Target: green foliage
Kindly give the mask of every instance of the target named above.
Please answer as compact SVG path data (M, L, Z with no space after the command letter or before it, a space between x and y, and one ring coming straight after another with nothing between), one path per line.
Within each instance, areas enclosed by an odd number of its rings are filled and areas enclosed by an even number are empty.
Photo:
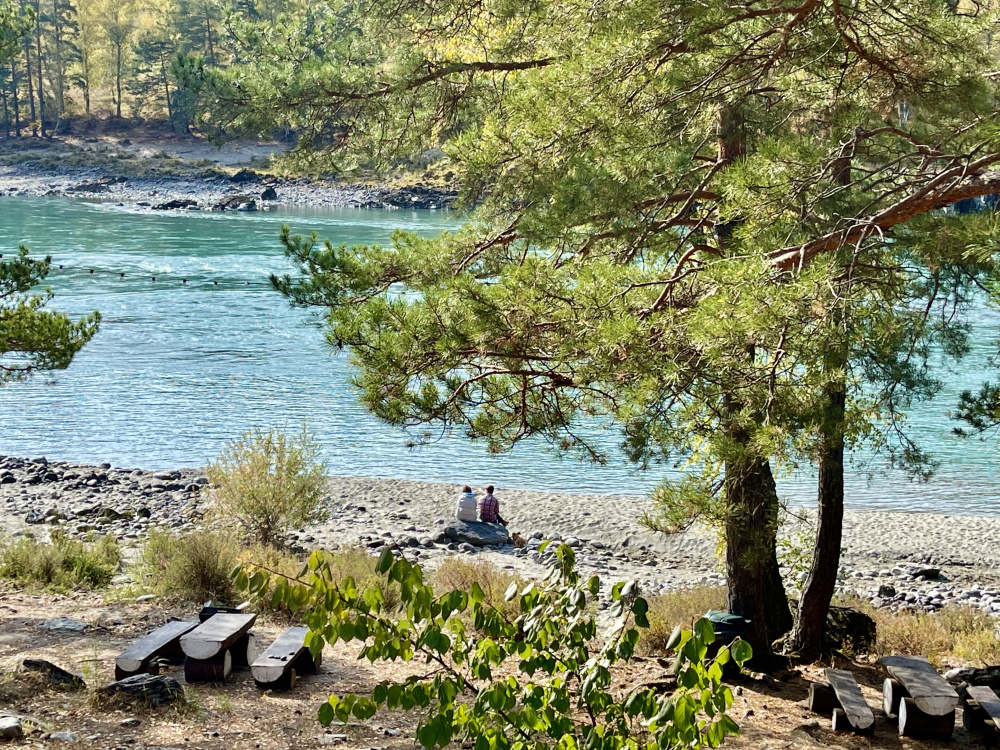
M280 545L287 532L320 517L326 482L325 466L321 459L319 446L304 427L298 435L290 435L273 429L268 431L252 430L226 445L219 457L205 467L207 475L214 487L214 511L223 519L237 525L246 536L263 545Z
M103 536L95 542L86 543L79 540L70 539L58 530L52 533L51 542L39 542L29 537L8 540L0 546L0 578L9 579L22 586L33 586L61 592L84 589L104 588L108 585L118 570L121 562L121 552L114 538L110 536Z
M97 332L100 316L96 312L76 322L64 314L44 309L53 296L50 290L31 295L31 290L43 281L49 273L51 262L49 257L37 261L30 258L28 249L23 246L12 260L0 259L0 387L9 382L21 380L38 371L65 369L80 350Z
M200 531L180 536L161 531L153 530L141 552L134 573L137 579L162 596L179 598L199 603L210 600L220 604L235 604L238 593L229 574L239 561L239 547L231 536L218 532Z
M425 583L422 569L384 550L376 569L400 586L403 610L398 619L388 615L378 590L359 588L351 578L339 580L322 553L313 553L299 580L275 579L265 571L234 570L238 584L256 592L270 588L274 597L303 615L311 631L306 641L315 654L326 644L357 642L361 657L372 661L420 661L427 664L422 675L379 683L369 696L334 695L318 709L320 723L368 719L381 708L421 711L421 719L415 741L428 750L458 742L483 750L562 748L715 748L739 728L728 714L733 694L722 683L722 667L729 659L741 664L751 657L748 645L740 640L711 660L705 658L714 636L710 622L699 619L692 631L678 632L670 648L680 655L676 689L671 695L640 687L620 696L611 688L617 670L633 656L641 629L648 627L648 605L634 582L615 584L611 590L613 626L602 634L589 604L602 588L597 576L583 582L576 573L573 549L562 544L555 552L555 563L544 583L511 584L504 598L516 603L517 617L510 619L486 602L486 594L476 582L466 591L436 592ZM470 615L474 629L467 629L466 614Z

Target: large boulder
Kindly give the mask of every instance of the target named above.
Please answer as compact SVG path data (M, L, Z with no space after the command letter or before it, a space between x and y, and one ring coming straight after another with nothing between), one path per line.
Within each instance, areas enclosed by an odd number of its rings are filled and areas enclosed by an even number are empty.
M444 529L444 534L452 541L458 543L467 543L477 547L506 544L511 540L506 528L498 523L469 522L454 520Z
M872 617L855 609L847 607L831 606L827 617L825 638L827 650L838 650L848 646L856 653L868 653L874 647L876 638L876 624Z

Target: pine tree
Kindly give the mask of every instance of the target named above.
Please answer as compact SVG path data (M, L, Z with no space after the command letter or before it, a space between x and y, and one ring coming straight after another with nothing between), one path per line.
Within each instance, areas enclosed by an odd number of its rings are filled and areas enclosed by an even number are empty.
M775 554L779 505L772 470L820 460L822 477L835 476L843 445L865 443L921 473L929 464L902 431L901 411L936 388L923 366L933 345L960 355L964 331L931 311L964 308L969 288L993 274L992 255L969 260L971 248L988 245L990 226L939 211L959 200L1000 191L1000 138L992 124L997 92L983 38L996 20L993 10L959 14L936 0L791 5L637 0L549 4L376 2L336 13L319 11L308 27L279 23L249 29L235 69L204 76L211 118L258 130L288 126L301 133L302 162L386 164L442 143L462 176L464 199L476 210L466 228L431 240L398 233L391 248L340 248L285 236L286 248L303 273L274 282L297 303L329 307L329 338L351 349L364 405L387 422L416 429L443 424L502 451L532 437L600 461L607 457L590 435L595 416L611 417L622 429L624 453L642 466L683 464L688 477L659 488L663 512L649 524L674 531L699 519L719 527L725 539L730 610L748 616L755 655L763 659L791 622ZM825 519L825 545L840 535L837 513ZM822 623L803 636L813 648Z
M22 247L18 255L10 260L0 260L0 386L26 378L36 372L67 368L73 358L96 333L99 325L100 317L96 312L75 322L64 314L44 309L52 296L51 292L31 295L31 290L44 281L51 267L51 259L32 260L26 248Z

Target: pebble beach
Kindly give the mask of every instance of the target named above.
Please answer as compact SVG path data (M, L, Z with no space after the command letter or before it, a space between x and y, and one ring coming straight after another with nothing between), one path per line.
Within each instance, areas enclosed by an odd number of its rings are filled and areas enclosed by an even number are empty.
M360 546L377 555L386 545L431 568L454 554L485 560L527 578L540 578L546 568L537 550L543 540L560 540L575 548L581 572L613 580L636 579L651 594L699 585L724 585L714 532L700 527L672 537L647 531L638 522L639 515L652 508L648 500L632 496L568 494L497 488L502 513L527 545L477 548L448 541L443 531L453 514L459 487L451 485L366 477L329 477L323 522L294 532L290 542L298 550ZM156 471L3 456L0 460L0 514L5 535L31 534L42 539L58 528L71 537L85 538L97 534L113 534L125 547L136 551L154 528L179 533L212 526L211 491L203 470ZM847 511L840 592L862 597L876 606L932 612L954 602L978 607L1000 617L1000 519L912 512ZM812 521L809 509L792 509L780 533L782 539L799 539ZM790 591L803 573L788 567L785 572Z

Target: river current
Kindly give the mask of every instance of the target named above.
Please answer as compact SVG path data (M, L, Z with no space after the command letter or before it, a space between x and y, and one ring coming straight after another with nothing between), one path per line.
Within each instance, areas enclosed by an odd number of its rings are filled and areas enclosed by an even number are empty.
M484 446L447 434L429 445L412 450L407 435L376 421L362 409L349 382L352 371L345 354L336 354L326 345L313 313L293 309L268 285L268 273L290 270L278 239L281 226L350 244L386 242L397 227L432 234L455 225L455 219L443 212L304 209L246 213L152 212L64 198L0 198L1 253L11 253L23 242L37 255L52 254L54 267L48 283L56 294L52 307L77 315L98 309L104 318L101 331L67 370L0 389L0 453L149 468L201 466L231 438L252 426L296 428L305 421L319 440L332 474L389 477L581 493L643 494L658 482L660 471L641 472L615 456L604 467L556 456L540 443L525 443L504 456L489 455ZM1000 515L1000 435L984 441L953 436L950 414L962 389L975 389L991 375L987 359L995 352L1000 315L985 308L975 311L974 351L959 367L940 373L947 386L933 402L919 405L910 413L913 434L942 464L928 483L912 482L901 474L870 467L860 455L848 475L848 507ZM816 480L807 474L781 478L780 491L794 505L814 502Z

